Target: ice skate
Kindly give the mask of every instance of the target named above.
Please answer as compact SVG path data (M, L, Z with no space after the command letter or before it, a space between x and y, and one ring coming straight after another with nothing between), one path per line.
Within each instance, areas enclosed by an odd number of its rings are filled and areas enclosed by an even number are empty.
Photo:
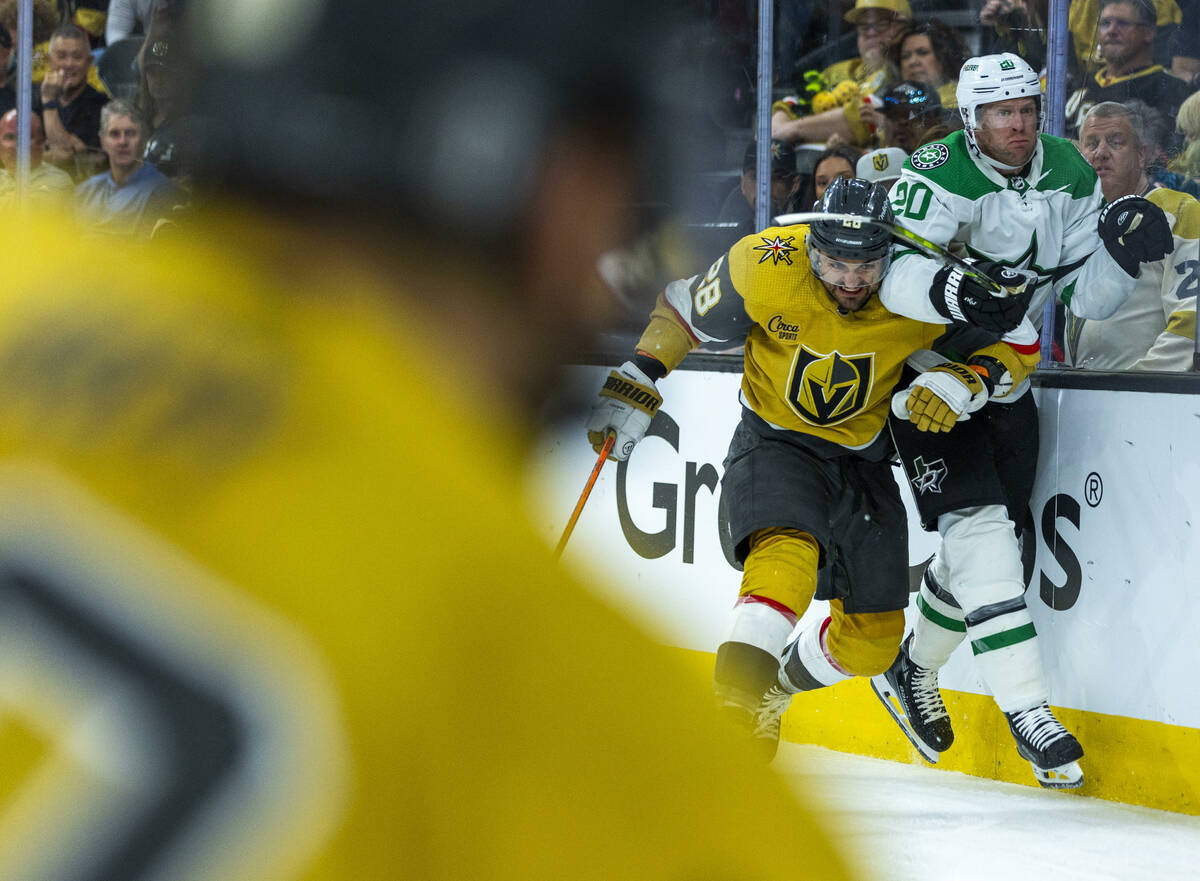
M912 638L911 633L903 643L896 659L888 670L871 678L872 688L912 744L929 763L937 763L940 754L950 747L953 741L953 730L938 688L936 670L923 668L912 662L908 652Z
M785 690L778 684L773 684L764 694L754 712L754 723L753 732L763 756L768 763L775 757L779 742L782 716L791 704L793 693Z
M1083 756L1083 750L1077 739L1059 722L1045 702L1030 709L1006 714L1019 754L1031 763L1035 777L1044 788L1063 789L1079 787L1083 781L1082 771L1077 760Z
M750 734L754 741L754 749L762 758L765 763L770 763L776 754L779 738L781 717L789 705L792 694L783 690L779 685L773 684L757 701L744 692L735 692L726 688L720 696L720 712L738 728Z

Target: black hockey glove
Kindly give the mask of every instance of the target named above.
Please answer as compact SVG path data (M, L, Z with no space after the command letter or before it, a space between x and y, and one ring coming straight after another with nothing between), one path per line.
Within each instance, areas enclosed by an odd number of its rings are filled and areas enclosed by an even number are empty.
M1127 274L1135 279L1139 276L1140 264L1160 260L1174 249L1172 230L1163 211L1147 199L1133 195L1126 195L1108 204L1099 215L1098 232L1108 252Z
M964 322L995 333L1005 333L1017 327L1026 313L1033 290L1029 277L1018 270L988 261L979 261L973 264L975 269L993 280L1006 291L1006 295L995 293L983 283L957 267L945 265L938 270L933 279L929 293L931 302L940 315L953 322Z

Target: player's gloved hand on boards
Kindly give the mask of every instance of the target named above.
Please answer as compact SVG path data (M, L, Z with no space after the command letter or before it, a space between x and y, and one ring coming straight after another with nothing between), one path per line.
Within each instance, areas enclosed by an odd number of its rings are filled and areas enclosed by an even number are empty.
M1138 277L1141 264L1160 260L1174 249L1173 236L1169 222L1161 209L1147 199L1134 195L1128 195L1117 199L1107 205L1099 215L1098 232L1108 252L1128 275L1134 278Z
M587 423L588 439L598 454L610 430L617 435L609 458L618 461L626 460L636 445L644 436L662 401L654 382L633 361L628 361L610 373L600 392L600 401L594 406Z
M933 367L920 374L908 388L895 393L892 398L892 411L897 417L910 419L920 431L950 431L958 421L968 419L970 414L984 406L988 399L988 389L981 376L965 364L947 361Z
M1017 327L1026 313L1033 290L1029 276L1021 271L989 261L973 261L973 268L997 283L1005 291L1003 295L993 290L958 267L943 265L934 276L929 293L931 302L939 314L951 321L965 322L995 333L1005 333Z

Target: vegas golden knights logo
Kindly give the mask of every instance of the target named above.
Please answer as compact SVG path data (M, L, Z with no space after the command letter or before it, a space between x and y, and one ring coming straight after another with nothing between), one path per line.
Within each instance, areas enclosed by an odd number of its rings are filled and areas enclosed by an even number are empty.
M797 349L788 386L788 400L799 417L810 424L821 426L835 425L860 412L868 399L873 380L873 353L846 356L836 351L828 354L815 353L802 346Z
M883 153L879 153L873 157L872 162L875 169L881 172L887 169L889 164L889 160L887 154Z

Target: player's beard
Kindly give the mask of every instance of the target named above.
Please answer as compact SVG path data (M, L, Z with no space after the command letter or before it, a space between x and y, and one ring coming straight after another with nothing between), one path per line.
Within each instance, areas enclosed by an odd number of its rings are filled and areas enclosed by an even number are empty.
M852 291L822 280L820 281L839 313L844 315L861 310L868 304L879 286L875 285L869 285Z

